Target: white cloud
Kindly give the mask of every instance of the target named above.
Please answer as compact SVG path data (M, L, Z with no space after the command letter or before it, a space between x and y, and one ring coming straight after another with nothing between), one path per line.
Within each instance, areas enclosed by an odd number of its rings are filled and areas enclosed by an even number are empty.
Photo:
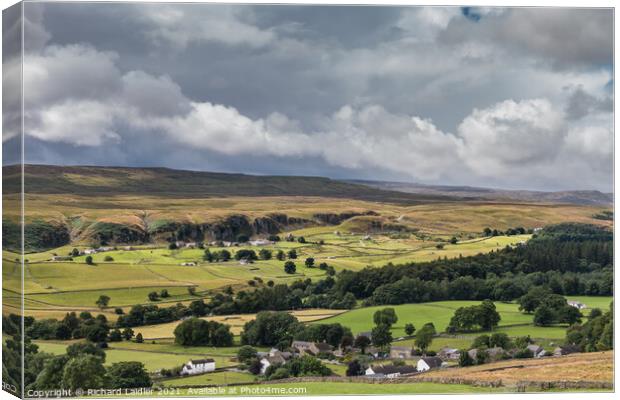
M465 163L478 173L484 175L499 175L509 173L515 168L527 164L540 162L555 157L558 147L558 143L562 143L563 129L563 120L561 112L557 111L547 99L534 99L517 102L508 100L486 109L479 110L475 109L458 127L458 133L465 143L460 148L460 154Z
M183 48L187 47L190 43L215 42L231 45L244 45L252 47L260 47L264 46L276 37L271 30L261 30L252 24L244 22L239 12L239 8L226 5L213 5L206 10L198 5L174 5L158 4L150 5L140 4L139 9L139 14L144 21L150 25L146 35L158 43L164 42Z

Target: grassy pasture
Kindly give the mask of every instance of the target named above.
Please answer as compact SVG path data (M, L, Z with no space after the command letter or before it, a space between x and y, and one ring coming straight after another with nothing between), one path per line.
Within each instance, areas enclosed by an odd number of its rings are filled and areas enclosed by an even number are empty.
M155 372L163 368L172 368L183 364L192 358L204 357L206 353L201 353L194 349L186 351L181 351L188 349L178 348L176 352L168 351L153 351L148 348L149 345L141 344L134 349L116 348L116 344L121 345L120 341L119 343L111 343L111 348L106 350L106 360L105 365L110 365L117 362L134 361L139 361L143 363L148 371ZM39 347L39 351L59 355L66 353L66 347L72 342L60 343L62 342L34 341ZM201 350L209 350L209 358L215 359L217 368L236 365L236 362L230 360L232 355L214 353L213 348L198 348ZM235 351L239 348L234 348Z
M613 378L613 351L594 353L578 353L560 357L550 357L538 359L518 360L510 360L489 364L464 368L442 370L429 372L426 376L433 377L452 377L479 380L496 380L501 379L503 383L507 385L514 384L520 380L535 381L596 381L611 382ZM519 368L499 369L499 367L524 366Z
M427 303L369 307L349 311L320 322L329 323L340 323L351 328L354 333L370 331L374 325L373 320L373 314L378 310L388 307L394 308L399 320L393 328L393 335L397 337L405 335L404 328L405 323L412 323L417 328L421 328L426 322L433 322L438 331L444 331L457 308L480 304L480 301L441 301ZM518 311L518 305L511 303L498 303L494 303L502 318L500 326L531 323L533 316L524 314Z
M175 387L195 385L224 385L228 384L249 383L253 382L256 378L255 376L249 373L245 372L221 371L194 376L165 380L161 382L164 387Z
M495 388L477 387L466 385L419 382L409 383L381 384L350 382L305 382L301 383L269 383L270 388L295 391L288 393L284 391L282 393L270 392L268 396L290 396L292 392L296 396L344 395L396 395L419 394L455 394L478 393L494 393L505 392L506 388ZM238 386L233 389L235 393L224 392L224 396L238 395L247 396L263 396L267 394L260 392L252 392L252 390L260 390L260 386ZM221 396L223 394L202 392L196 389L179 389L177 393L167 394L168 395L187 397L200 396Z

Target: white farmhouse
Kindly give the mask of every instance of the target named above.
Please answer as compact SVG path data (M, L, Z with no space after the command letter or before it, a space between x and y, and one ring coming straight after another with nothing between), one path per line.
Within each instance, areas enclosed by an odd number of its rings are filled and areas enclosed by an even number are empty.
M443 362L440 357L424 357L419 360L417 364L417 371L421 372L442 367L443 363Z
M180 374L183 375L192 375L204 373L211 372L215 370L215 361L212 359L199 359L195 360L190 360L184 365L182 370Z
M586 308L586 305L578 301L570 300L568 300L567 303L568 305L576 308L581 310L582 309Z

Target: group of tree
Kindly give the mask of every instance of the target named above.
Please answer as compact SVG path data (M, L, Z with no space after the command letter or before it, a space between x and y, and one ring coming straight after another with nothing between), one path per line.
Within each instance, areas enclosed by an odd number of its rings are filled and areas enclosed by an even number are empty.
M527 234L531 234L535 231L532 228L528 229L522 227L508 228L505 232L497 229L493 229L486 227L483 231L483 235L486 237L490 237L506 235L508 236L519 235L529 233Z
M232 346L233 342L233 336L228 325L221 324L215 321L207 321L203 319L192 317L180 323L174 330L175 343L184 346L203 346L226 347Z
M68 346L64 355L54 355L38 351L38 346L32 343L27 335L24 339L24 353L23 383L26 390L55 390L59 389L74 390L79 389L124 388L144 388L151 387L152 382L143 364L139 362L123 362L115 363L108 367L104 366L106 353L99 346L88 342L77 342ZM15 387L19 395L21 391L22 378L21 373L21 343L19 327L14 324L12 328L3 326L4 333L13 330L14 334L3 343L3 381Z
M613 348L613 301L610 305L610 309L603 313L598 307L591 310L586 322L582 324L574 324L567 330L565 343L578 346L583 351L589 352L609 350Z
M219 251L215 251L211 252L210 249L206 248L203 255L203 260L209 262L209 263L214 262L221 262L219 261L225 262L230 260L232 256L231 252L225 249Z
M545 228L526 244L478 255L451 259L445 258L429 262L398 265L389 264L381 268L366 268L359 271L344 271L340 273L332 291L342 296L350 292L358 299L364 299L366 305L398 304L446 300L484 300L511 301L519 298L528 292L530 288L538 286L548 287L554 294L569 295L611 295L613 290L613 245L611 232L605 228L581 224L562 224Z
M269 380L282 379L291 377L310 376L328 376L332 375L332 370L323 363L320 359L306 355L294 358L283 364L278 364L270 365L265 372L265 378Z
M456 310L448 325L447 330L449 333L462 332L468 332L478 330L491 330L496 327L501 319L501 315L497 312L495 304L489 300L484 300L480 305L476 305L465 307L461 307Z
M582 315L578 308L568 305L567 300L562 296L554 293L548 288L543 286L541 287L534 287L518 300L520 310L527 313L534 313L534 323L539 326L546 326L559 323L564 323L570 325L581 322Z

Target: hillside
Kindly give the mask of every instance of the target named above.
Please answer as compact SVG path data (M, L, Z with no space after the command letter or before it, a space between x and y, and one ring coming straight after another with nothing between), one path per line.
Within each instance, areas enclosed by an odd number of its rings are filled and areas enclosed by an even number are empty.
M163 243L174 240L189 241L236 240L239 236L260 237L314 227L324 229L328 232L340 231L359 234L415 234L422 240L427 236L474 238L486 227L505 229L520 226L532 229L554 223L569 221L598 223L608 225L610 221L594 218L608 208L580 205L525 202L479 201L433 194L413 194L381 189L319 177L265 176L172 170L163 168L73 167L26 165L26 207L25 247L31 251L60 247L70 243L89 245ZM19 166L3 167L4 185L3 241L6 248L17 248L19 241L19 208L17 204L20 183Z
M439 200L443 201L456 199L449 196L437 195L415 194L386 190L320 177L282 176L265 176L180 170L164 168L97 167L86 166L25 165L25 192L33 194L70 194L87 196L140 194L170 197L264 196L317 196L412 204L419 204ZM20 167L15 165L3 167L3 176L4 193L18 193L20 189Z
M611 206L613 202L613 193L605 193L593 190L583 190L548 192L542 191L516 190L510 190L464 186L428 185L415 183L357 180L350 180L346 182L384 190L397 191L419 195L434 196L451 196L471 200L515 201L556 203L586 205Z

